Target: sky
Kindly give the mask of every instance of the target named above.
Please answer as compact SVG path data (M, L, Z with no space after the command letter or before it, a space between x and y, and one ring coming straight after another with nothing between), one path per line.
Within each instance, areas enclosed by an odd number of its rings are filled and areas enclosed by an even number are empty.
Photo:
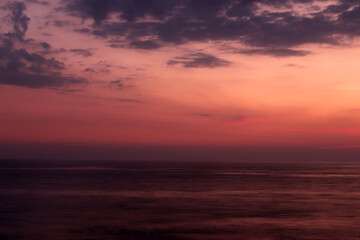
M320 154L353 160L360 156L360 49L359 45L360 3L354 0L115 0L36 0L14 1L0 0L0 158L84 158L105 156L112 159L173 158L209 158L215 150L217 158L249 158L258 155L265 159L273 153L273 158L285 155L284 159L308 153L308 157Z

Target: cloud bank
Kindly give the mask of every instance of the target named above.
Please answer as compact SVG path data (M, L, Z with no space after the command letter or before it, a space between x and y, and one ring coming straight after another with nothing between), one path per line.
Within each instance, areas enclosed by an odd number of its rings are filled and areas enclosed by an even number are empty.
M359 36L360 6L359 1L349 0L330 1L326 0L191 0L64 0L64 10L69 14L84 18L92 18L95 23L90 27L81 29L83 32L107 39L112 42L115 47L128 45L141 49L155 49L164 46L174 46L191 42L230 41L241 44L251 49L236 52L243 54L260 54L278 57L291 56L306 56L307 51L296 49L307 44L323 44L338 45L349 39Z

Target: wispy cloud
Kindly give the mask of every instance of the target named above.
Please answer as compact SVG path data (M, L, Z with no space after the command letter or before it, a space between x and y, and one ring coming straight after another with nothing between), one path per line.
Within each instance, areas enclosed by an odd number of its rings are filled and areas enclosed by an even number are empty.
M179 57L177 57L172 60L168 61L167 65L175 65L179 64L186 68L212 68L229 66L232 63L228 61L214 56L209 54L201 53L193 53L195 54L190 54Z

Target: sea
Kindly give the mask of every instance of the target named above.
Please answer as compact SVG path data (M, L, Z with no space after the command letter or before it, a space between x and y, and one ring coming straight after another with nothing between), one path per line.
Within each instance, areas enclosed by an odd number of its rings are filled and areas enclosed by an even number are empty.
M33 240L97 240L101 239L134 240L233 240L360 240L360 163L335 163L243 162L239 163L209 162L159 162L61 161L6 160L0 162L0 240L28 239Z

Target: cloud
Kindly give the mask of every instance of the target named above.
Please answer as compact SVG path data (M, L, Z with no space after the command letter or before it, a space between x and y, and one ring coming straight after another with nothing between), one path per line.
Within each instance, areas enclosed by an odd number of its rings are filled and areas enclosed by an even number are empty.
M148 50L153 49L157 49L161 47L162 46L158 43L154 41L150 40L145 40L147 41L134 41L130 43L131 46L139 49L146 49Z
M25 46L29 45L31 42L24 38L28 28L28 24L30 20L24 13L26 9L26 4L19 2L13 2L5 5L3 9L11 11L10 19L13 29L14 30L7 33L0 33L0 84L14 85L31 88L53 87L51 88L65 87L74 84L83 84L88 82L85 79L74 76L65 76L60 72L65 69L65 64L53 58L46 58L39 54L30 52L24 48L15 48L16 42L20 42ZM42 42L38 44L47 50L51 47L47 42Z
M63 63L53 58L49 59L37 54L28 52L23 48L18 50L9 48L6 45L6 40L10 39L5 39L0 47L0 84L16 85L19 86L32 88L53 87L61 87L66 85L87 83L88 82L84 79L72 76L64 76L59 72L65 68Z
M90 1L84 0L79 0L75 1L71 0L67 0L66 10L70 12L77 12L81 17L86 18L90 17L94 19L96 23L98 23L107 18L110 13L120 13L121 18L125 19L129 21L135 21L139 18L142 18L148 15L153 16L159 19L163 19L169 12L179 5L178 3L182 1L174 0L170 1L166 0L138 0L132 1L127 0L123 1L111 0L94 0Z
M40 74L29 74L24 72L10 71L5 71L1 68L0 79L0 84L4 84L13 85L31 88L55 87L62 87L66 85L77 84L83 84L88 82L84 79L80 78L63 76L52 73Z
M289 64L284 65L284 67L300 68L305 68L305 66L291 63Z
M87 49L70 49L69 52L72 52L78 55L80 55L84 57L88 57L92 56L92 52Z
M172 60L168 61L167 65L175 65L180 64L184 66L182 67L189 68L210 68L223 67L227 66L231 64L232 63L226 60L222 59L221 59L209 54L200 53L197 53L193 54L185 55L181 57L177 57Z
M21 41L25 40L23 39L28 28L28 24L30 20L24 13L26 9L26 5L24 3L20 2L12 2L7 4L3 7L3 9L12 11L11 12L10 21L12 22L14 31L6 33L5 36L9 37L10 38L15 38Z
M64 69L64 65L62 62L58 61L54 58L48 59L38 54L32 53L28 53L25 49L21 48L21 49L8 52L8 57L11 59L12 63L23 64L25 60L26 62L31 64L30 70L31 69L35 69L36 66L38 68L37 72L41 72L51 68L54 69L59 70Z
M306 44L341 44L348 38L360 36L360 31L358 27L358 21L360 17L360 2L352 0L340 0L336 2L328 0L260 0L245 1L233 0L145 0L122 1L110 0L64 0L64 8L69 14L85 18L93 18L96 24L86 30L87 34L91 34L108 39L121 39L133 46L145 49L154 49L161 46L182 44L190 42L206 41L230 41L239 42L255 49L242 51L246 54L263 54L276 57L295 56L303 56L309 52L291 49ZM108 19L111 14L119 15L119 20ZM308 11L300 10L298 5L302 5ZM149 38L154 40L141 41Z
M55 20L51 22L52 21L50 21L45 24L48 25L51 23L55 26L58 27L63 27L72 25L73 24L69 21L59 20Z
M275 57L279 57L298 56L304 56L310 54L310 52L301 50L297 50L282 48L256 48L258 49L253 49L239 50L238 53L240 53L248 55L258 55L258 54L271 56Z
M73 93L80 92L84 91L81 89L65 89L61 91L67 93Z
M110 87L114 87L120 90L123 90L125 86L124 87L123 81L119 79L119 80L110 81Z
M122 98L104 97L95 96L83 95L78 95L77 97L92 99L101 100L116 102L126 103L135 104L144 104L145 102L141 100L137 99L126 98Z
M25 0L26 3L33 3L42 5L47 6L51 4L47 1L32 0Z
M50 49L51 47L51 45L49 43L43 42L42 41L41 46L45 49Z

